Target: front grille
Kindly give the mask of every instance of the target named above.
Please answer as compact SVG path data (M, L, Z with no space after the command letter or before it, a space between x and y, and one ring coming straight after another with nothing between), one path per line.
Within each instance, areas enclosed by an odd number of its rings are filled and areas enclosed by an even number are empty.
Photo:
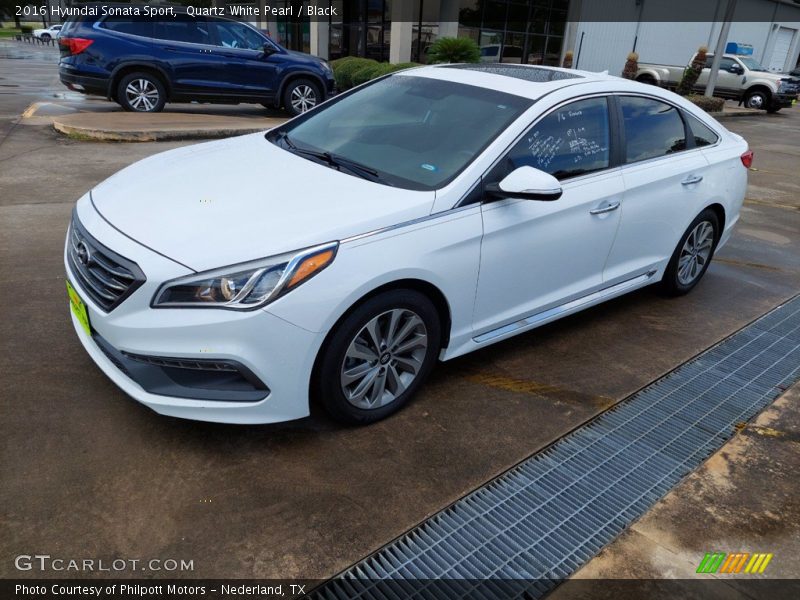
M68 248L67 253L69 266L74 274L81 289L99 306L107 312L111 311L146 281L143 273L135 263L118 255L101 244L87 233L74 214L68 235Z

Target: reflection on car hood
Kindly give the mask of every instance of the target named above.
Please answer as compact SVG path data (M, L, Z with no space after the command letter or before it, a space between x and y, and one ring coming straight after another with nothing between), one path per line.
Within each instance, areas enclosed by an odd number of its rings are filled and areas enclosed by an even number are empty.
M403 190L367 181L297 156L268 142L262 132L230 139L190 146L152 156L125 168L96 187L91 194L97 210L114 226L136 240L198 271L269 256L347 237L428 215L432 209L435 193Z

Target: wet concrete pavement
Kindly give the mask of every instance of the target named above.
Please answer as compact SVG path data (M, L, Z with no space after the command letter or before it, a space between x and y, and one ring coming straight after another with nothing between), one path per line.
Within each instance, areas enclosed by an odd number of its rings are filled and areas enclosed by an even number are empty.
M800 110L794 109L761 119L729 121L726 126L745 135L756 152L756 165L739 229L696 290L686 298L664 299L648 288L472 355L441 365L418 398L397 416L365 429L343 429L320 415L278 426L240 427L194 423L161 417L126 397L94 366L73 334L64 287L61 254L65 230L74 201L89 188L131 162L182 143L136 144L88 143L65 139L43 125L10 125L21 103L16 96L0 95L0 126L5 134L0 150L0 306L4 307L0 328L0 409L2 413L0 577L55 575L14 571L13 556L39 552L61 557L193 558L196 577L326 577L334 574L443 507L788 298L800 292L800 204L792 190L800 186L796 165L800 147ZM150 577L158 573L122 573Z

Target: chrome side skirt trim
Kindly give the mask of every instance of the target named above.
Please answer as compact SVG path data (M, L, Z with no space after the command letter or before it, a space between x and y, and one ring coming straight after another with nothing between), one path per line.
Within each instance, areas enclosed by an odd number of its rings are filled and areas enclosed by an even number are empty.
M644 274L590 294L544 311L529 316L517 321L474 337L473 341L477 343L483 343L504 335L534 326L553 319L599 301L636 287L649 281L657 271L653 270Z

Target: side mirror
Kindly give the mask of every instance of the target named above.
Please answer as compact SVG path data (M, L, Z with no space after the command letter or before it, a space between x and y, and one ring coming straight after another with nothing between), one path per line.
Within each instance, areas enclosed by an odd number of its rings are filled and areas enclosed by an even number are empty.
M265 42L262 49L263 51L263 55L265 58L270 56L276 53L277 51L274 46L270 43L269 42Z
M744 70L740 65L732 65L729 69L730 72L734 74L743 74Z
M554 176L529 166L522 166L513 171L498 183L488 184L484 188L487 193L497 198L510 198L545 201L553 201L561 197L563 191L559 182Z

